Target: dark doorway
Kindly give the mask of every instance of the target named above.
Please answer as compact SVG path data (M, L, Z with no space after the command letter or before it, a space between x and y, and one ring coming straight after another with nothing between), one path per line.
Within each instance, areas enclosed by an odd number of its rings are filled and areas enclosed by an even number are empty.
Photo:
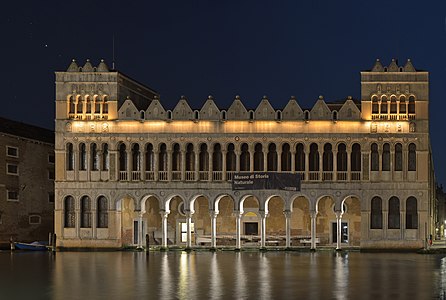
M342 222L341 237L341 243L348 243L348 226L347 222ZM333 243L337 243L337 224L338 223L334 222L332 224L332 237Z
M244 229L245 235L258 235L258 223L256 222L244 222Z

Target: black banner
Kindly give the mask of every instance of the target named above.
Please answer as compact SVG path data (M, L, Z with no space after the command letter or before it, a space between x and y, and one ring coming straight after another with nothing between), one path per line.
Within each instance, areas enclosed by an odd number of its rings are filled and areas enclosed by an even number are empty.
M232 184L232 190L281 190L296 191L300 191L300 174L283 173L267 172L257 172L253 173L234 173Z

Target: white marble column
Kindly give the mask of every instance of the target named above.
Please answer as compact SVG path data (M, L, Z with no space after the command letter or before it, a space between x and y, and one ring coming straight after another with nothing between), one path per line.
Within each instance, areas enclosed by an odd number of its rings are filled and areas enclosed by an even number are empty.
M286 236L286 248L289 248L291 245L291 211L284 211L285 218Z
M236 216L236 249L240 249L241 247L241 218L242 216L239 210L235 212Z
M168 214L170 213L163 211L161 211L160 214L161 214L162 222L162 246L163 248L167 248L167 233L168 235L167 229L168 225L167 222Z
M265 211L259 211L260 219L260 239L261 237L260 244L260 248L265 248L266 244L266 219L267 213L266 215Z
M316 211L312 211L310 212L311 222L311 249L314 250L316 249L316 221L317 213Z
M336 230L337 239L336 250L341 250L342 232L342 214L344 214L340 211L336 211L335 213L336 215L337 232Z
M211 248L216 248L216 234L217 236L216 229L216 220L218 213L219 212L214 211L210 211L211 223Z
M186 211L185 213L186 217L186 221L187 235L186 248L191 248L192 244L191 226L191 217L192 213L190 211Z
M143 233L142 218L142 214L143 213L139 212L138 219L138 242L137 247L139 248L143 246L143 242L142 241L144 240Z

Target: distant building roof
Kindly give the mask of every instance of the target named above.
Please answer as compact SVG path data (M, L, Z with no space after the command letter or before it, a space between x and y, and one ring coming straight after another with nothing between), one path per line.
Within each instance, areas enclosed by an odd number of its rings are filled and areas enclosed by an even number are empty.
M47 129L28 124L23 123L7 119L0 117L0 133L4 133L25 138L39 141L47 143L54 144L55 142L55 136L54 131Z

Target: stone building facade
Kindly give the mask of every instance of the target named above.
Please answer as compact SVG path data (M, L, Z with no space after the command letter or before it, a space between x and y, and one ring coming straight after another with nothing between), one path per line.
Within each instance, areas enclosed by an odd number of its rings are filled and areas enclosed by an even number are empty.
M0 169L0 244L9 246L10 237L16 241L46 241L50 232L54 232L54 188L55 166L54 143L54 132L50 130L6 119L0 118Z
M316 248L320 246L341 247L417 249L425 246L428 237L434 230L432 205L434 180L429 137L429 84L427 72L415 70L410 60L400 67L394 60L386 68L378 60L370 71L361 72L361 99L357 101L349 97L343 102L328 103L321 96L310 109L302 108L293 96L284 108L274 108L265 96L255 109L247 109L238 95L228 109L220 109L210 95L200 109L192 109L184 96L173 109L166 109L155 92L119 72L109 69L102 60L96 68L88 61L81 67L74 60L65 72L56 72L56 192L55 224L59 247L107 247L144 246L146 236L151 243L166 247L173 245L189 247L197 245L244 247L248 245ZM231 181L238 172L275 172L300 174L302 191L262 190L239 191L232 189Z

